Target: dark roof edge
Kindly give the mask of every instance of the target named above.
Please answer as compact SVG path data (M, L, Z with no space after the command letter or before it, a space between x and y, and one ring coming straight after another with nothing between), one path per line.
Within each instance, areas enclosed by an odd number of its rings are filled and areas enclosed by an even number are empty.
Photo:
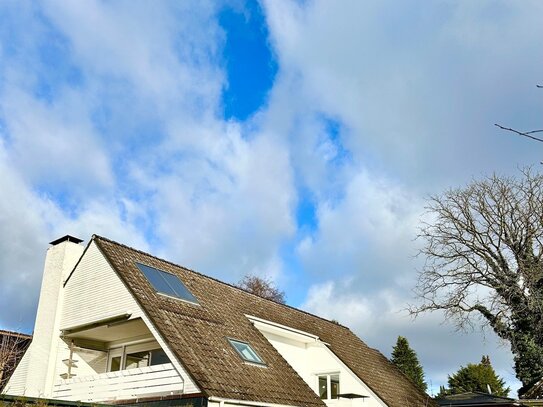
M101 239L114 244L118 244L117 243L108 239L102 238L94 233L89 243L96 240L96 245L110 266L114 271L133 298L157 331L161 335L165 342L169 344L164 334L152 316L148 312L144 305L139 300L129 285L125 281L123 276L117 270L106 251L100 245L100 239ZM206 397L210 396L207 392L185 365L182 360L176 352L172 351L176 356L179 362L191 379L197 384L202 394ZM129 249L132 249L127 246L121 245ZM145 254L144 252L138 251L139 252Z
M50 242L49 244L54 246L65 241L72 242L78 244L84 241L81 239L68 234L66 235L61 237Z
M71 271L66 279L63 283L63 288L64 288L77 268L81 261L84 256L89 248L91 244L94 239L94 234L93 236L88 242L78 260Z
M95 238L103 240L107 242L115 244L153 258L155 259L183 269L190 272L200 275L204 278L209 279L232 288L239 290L252 296L284 306L294 310L311 316L335 325L347 330L351 331L350 328L339 323L333 321L300 309L293 306L275 301L268 298L262 297L229 283L227 283L218 279L204 274L173 262L135 248L129 246L104 237L99 235L93 234L92 238L91 240Z
M505 401L514 401L516 400L505 396L501 396L484 392L478 391L475 391L471 392L466 392L448 395L444 396L435 400L446 400L449 398L447 397L452 397L464 395L477 395L484 396L490 398L497 399L501 399ZM455 399L450 399L453 400Z
M206 398L203 393L191 393L187 394L183 394L162 396L150 396L130 399L126 399L116 400L111 403L122 406L128 404L140 404L155 403L163 401L178 400L195 399L199 399Z
M7 335L23 339L32 339L32 334L28 334L14 331L4 330L0 329L0 335Z

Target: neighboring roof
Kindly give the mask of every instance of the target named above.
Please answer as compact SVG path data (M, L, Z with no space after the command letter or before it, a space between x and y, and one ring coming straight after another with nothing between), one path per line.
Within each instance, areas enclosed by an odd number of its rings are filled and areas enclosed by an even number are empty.
M4 330L0 330L0 358L0 362L4 362L4 364L0 370L0 392L4 388L12 374L24 355L32 339L33 336L22 333Z
M384 356L364 343L346 327L291 307L262 298L235 287L126 246L98 236L93 236L93 240L159 331L205 395L233 399L249 400L270 403L304 406L321 406L325 405L260 332L256 329L245 315L251 315L316 335L368 386L390 407L431 406L435 404L426 394L420 391ZM196 305L157 294L150 284L136 266L136 261L177 275L196 298L200 305ZM268 366L264 367L244 363L228 342L227 337L249 342Z
M513 406L520 405L513 399L480 392L467 392L458 394L450 395L444 397L436 400L440 406L454 406L458 407L463 406Z
M23 340L28 340L32 339L32 335L21 333L13 331L1 330L0 328L0 337L4 337L4 336L8 337L19 338Z
M536 400L543 399L543 378L542 378L533 384L534 385L529 386L525 386L528 388L521 388L521 390L519 390L520 397L523 399L529 399Z

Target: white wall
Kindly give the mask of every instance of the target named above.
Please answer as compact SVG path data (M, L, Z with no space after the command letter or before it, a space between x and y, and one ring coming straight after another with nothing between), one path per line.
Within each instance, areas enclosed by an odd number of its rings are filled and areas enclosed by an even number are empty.
M133 318L141 317L143 313L137 303L102 254L96 244L92 242L77 267L73 274L67 282L64 289L64 303L61 322L61 329L64 329L97 321L124 313L131 313Z
M62 361L70 358L69 344L60 337L61 330L102 320L106 318L127 313L131 314L131 319L141 318L157 341L170 359L183 384L183 393L200 393L199 389L187 373L116 273L111 267L95 243L91 242L69 279L67 278L83 252L83 247L72 242L64 242L49 248L46 259L39 306L33 340L25 356L17 368L3 392L18 396L53 397L53 387L62 380L61 374L67 373L67 365ZM105 370L107 353L75 349L73 357L77 362L77 366L71 372L79 377L94 375Z
M66 284L64 298L64 308L61 325L62 329L90 323L126 313L131 315L130 319L142 318L153 335L172 362L179 374L184 384L184 393L199 393L199 389L168 347L163 339L147 317L130 292L104 257L99 248L92 242L78 266ZM99 361L99 354L96 359L76 349L73 356L79 361L75 373L80 377L96 374L95 366ZM66 342L62 341L60 353L62 356L58 358L58 362L69 357L69 349ZM61 361L57 366L57 384L60 379L60 375L68 370Z
M284 336L275 325L273 329L267 330L264 324L254 324L283 357L312 389L317 393L318 387L318 374L339 373L340 377L340 393L352 393L364 395L370 397L365 399L353 399L325 400L326 404L331 407L371 407L386 406L350 369L338 359L332 351L325 344L314 337L299 335L285 330Z
M11 377L8 382L3 392L9 394L22 395L26 395L26 382L27 378L28 366L30 358L30 348L25 353L17 366L16 370Z
M52 384L59 340L58 336L63 295L62 283L73 268L80 257L84 248L80 245L69 241L65 241L48 248L46 256L40 296L32 341L27 351L26 356L16 369L12 377L4 390L5 393L38 397L46 395L45 389Z

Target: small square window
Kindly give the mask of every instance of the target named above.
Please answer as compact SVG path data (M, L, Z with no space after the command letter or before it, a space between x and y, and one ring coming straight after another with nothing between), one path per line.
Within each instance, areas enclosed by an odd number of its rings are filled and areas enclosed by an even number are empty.
M339 374L327 374L323 375L318 375L318 393L320 398L324 400L335 399L339 399L340 389L340 379Z
M264 362L258 355L251 346L247 343L231 339L228 339L230 343L241 357L244 360L248 362L260 364L264 364Z

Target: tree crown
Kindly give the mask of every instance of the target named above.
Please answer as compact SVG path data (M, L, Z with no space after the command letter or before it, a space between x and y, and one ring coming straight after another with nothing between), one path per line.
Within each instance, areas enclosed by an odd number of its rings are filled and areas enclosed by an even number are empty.
M256 275L249 274L245 276L238 282L237 287L241 288L245 290L261 297L265 298L284 304L286 303L285 295L284 291L279 290L270 279L263 277L256 276Z
M504 397L508 395L510 388L505 386L505 381L497 375L492 366L488 356L483 356L481 362L477 364L470 363L466 366L461 366L457 372L448 376L448 389L441 387L438 397L442 397L446 395L470 392L481 392L486 393L490 390L491 394Z
M482 180L474 181L465 188L451 189L442 194L430 198L427 208L430 221L423 224L419 236L423 243L420 253L426 260L420 274L415 291L423 303L410 309L416 315L422 312L440 310L445 311L445 317L454 321L460 329L469 329L480 323L491 328L502 338L510 342L512 351L515 356L515 368L518 378L525 384L543 376L543 176L535 173L530 169L524 169L518 178L494 175Z
M423 391L426 391L427 385L424 379L424 374L423 369L414 350L410 346L406 337L398 336L396 344L393 348L392 355L392 361L417 387Z

